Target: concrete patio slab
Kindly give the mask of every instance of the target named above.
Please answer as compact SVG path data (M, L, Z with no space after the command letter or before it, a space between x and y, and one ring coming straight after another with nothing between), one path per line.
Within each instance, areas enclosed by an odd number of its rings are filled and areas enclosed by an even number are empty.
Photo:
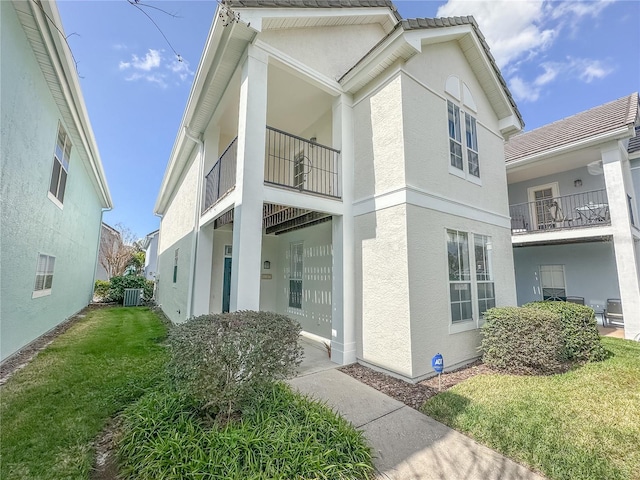
M405 405L335 369L327 369L292 379L289 383L299 391L325 402L363 432L373 449L375 467L378 479L397 480L416 480L445 479L485 480L510 479L539 480L543 478L511 460Z

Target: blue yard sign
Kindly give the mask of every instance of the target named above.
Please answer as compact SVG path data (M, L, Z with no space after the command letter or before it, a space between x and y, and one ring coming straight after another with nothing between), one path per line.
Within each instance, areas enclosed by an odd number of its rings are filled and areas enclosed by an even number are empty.
M444 363L442 355L438 352L432 359L432 367L435 372L439 374L443 373L444 367Z

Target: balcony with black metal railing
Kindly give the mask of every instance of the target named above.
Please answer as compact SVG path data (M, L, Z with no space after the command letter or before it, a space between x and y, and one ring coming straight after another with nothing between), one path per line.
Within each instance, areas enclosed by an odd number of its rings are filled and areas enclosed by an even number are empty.
M338 199L342 197L340 171L340 151L318 143L313 139L307 139L267 126L266 131L264 171L264 184L309 194ZM205 201L202 209L203 213L214 205L229 192L235 188L237 157L237 136L227 148L205 177Z
M611 224L609 208L606 189L598 190L569 195L538 199L532 202L510 205L509 210L510 212L512 235L545 232L556 230L595 227Z

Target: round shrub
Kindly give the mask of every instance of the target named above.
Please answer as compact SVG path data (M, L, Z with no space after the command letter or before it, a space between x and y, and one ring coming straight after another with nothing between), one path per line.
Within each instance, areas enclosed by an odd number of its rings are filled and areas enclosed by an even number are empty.
M567 302L555 301L546 301L544 302L533 302L525 305L525 307L553 312L560 315L562 325L564 345L563 353L566 360L573 362L583 362L600 361L606 358L606 351L602 345L597 327L594 311L591 307Z
M560 316L553 312L534 308L503 307L489 309L485 314L485 323L482 328L482 342L481 346L484 363L493 368L507 372L530 374L549 374L558 372L563 370L563 351L562 326Z
M299 324L287 316L269 312L240 311L231 313L199 316L177 326L170 331L168 339L171 351L171 359L168 367L170 376L178 387L201 405L201 409L228 420L233 413L239 411L245 401L264 384L293 376L302 359L303 349L297 344L301 328Z

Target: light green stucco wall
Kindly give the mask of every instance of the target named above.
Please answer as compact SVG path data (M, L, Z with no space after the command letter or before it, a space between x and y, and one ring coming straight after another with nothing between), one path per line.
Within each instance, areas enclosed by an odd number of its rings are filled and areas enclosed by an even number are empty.
M101 205L89 175L78 155L79 142L72 139L73 144L63 210L47 197L60 114L12 6L11 2L0 2L1 34L1 98L1 140L0 148L1 170L0 295L0 358L4 359L86 306L91 299L101 219ZM32 299L38 253L56 256L56 261L51 295Z

